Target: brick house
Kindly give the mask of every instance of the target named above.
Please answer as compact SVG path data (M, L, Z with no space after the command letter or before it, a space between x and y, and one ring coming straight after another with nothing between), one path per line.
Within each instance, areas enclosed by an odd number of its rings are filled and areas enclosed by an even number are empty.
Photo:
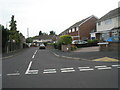
M96 24L97 32L96 33L96 37L97 39L105 41L106 39L112 36L120 36L120 22L119 24L120 20L120 7L118 8L117 8L113 10L112 10L99 19Z
M90 35L91 31L96 30L96 21L99 19L93 15L80 21L71 26L67 29L58 35L71 35L74 41L75 40L87 40L91 38Z

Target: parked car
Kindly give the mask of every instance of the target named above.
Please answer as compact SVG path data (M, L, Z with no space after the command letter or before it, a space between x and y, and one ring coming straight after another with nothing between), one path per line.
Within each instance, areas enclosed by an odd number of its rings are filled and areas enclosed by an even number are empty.
M88 42L87 41L79 40L74 40L73 39L72 44L87 44Z
M45 49L45 45L42 43L41 45L40 43L39 49Z
M120 36L113 36L111 37L110 37L105 41L110 42L120 42Z

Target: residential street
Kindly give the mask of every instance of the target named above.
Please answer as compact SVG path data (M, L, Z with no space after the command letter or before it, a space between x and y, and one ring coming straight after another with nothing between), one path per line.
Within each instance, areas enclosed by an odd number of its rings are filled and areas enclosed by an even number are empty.
M61 58L54 55L51 50L47 49L43 50L39 50L38 47L33 47L22 51L14 56L9 58L3 59L2 63L3 73L3 80L3 88L118 88L118 76L119 64L116 62L99 62L83 60L76 60Z

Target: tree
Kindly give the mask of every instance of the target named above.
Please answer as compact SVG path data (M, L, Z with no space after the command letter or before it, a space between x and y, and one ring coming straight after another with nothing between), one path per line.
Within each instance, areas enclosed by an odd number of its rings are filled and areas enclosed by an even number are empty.
M67 45L72 43L72 37L69 35L64 35L60 36L60 39L58 41L58 43L63 45Z
M57 34L53 31L50 31L50 34L48 35L55 35Z
M20 37L19 31L17 31L17 27L16 20L14 20L14 15L12 15L10 23L9 27L10 26L9 34L10 32L9 39L10 40L12 40L10 41L14 40L18 43L20 43L21 42Z
M32 43L33 41L32 37L30 37L26 39L26 43Z
M39 37L41 35L43 35L42 31L40 31L39 33Z
M10 30L13 31L15 30L16 32L17 28L16 20L14 20L14 15L12 15L10 23L9 27L10 25Z

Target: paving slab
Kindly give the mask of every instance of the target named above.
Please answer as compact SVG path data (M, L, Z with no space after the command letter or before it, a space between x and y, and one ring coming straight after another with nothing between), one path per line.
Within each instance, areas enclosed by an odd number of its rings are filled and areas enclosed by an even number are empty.
M92 61L96 59L102 58L106 59L103 57L108 57L107 60L107 61L111 61L109 62L114 61L119 61L120 59L118 54L120 53L117 51L99 51L99 47L87 47L85 48L81 48L75 51L67 52L65 52L55 49L51 51L54 52L55 55L61 57L65 57L69 58L67 57L74 58L85 60L91 60Z

